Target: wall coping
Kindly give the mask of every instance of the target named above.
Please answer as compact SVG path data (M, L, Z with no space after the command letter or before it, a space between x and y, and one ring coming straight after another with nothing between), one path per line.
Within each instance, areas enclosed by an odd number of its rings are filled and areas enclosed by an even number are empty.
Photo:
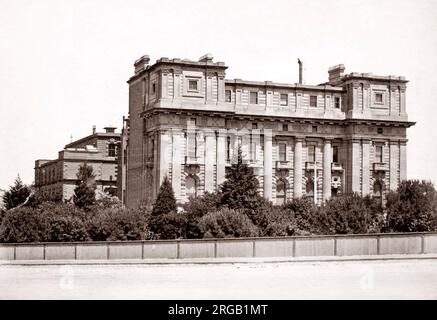
M0 247L20 246L63 245L85 245L89 246L93 245L126 244L133 244L176 243L191 243L195 242L199 243L210 242L238 242L260 240L274 241L275 240L289 240L294 239L298 240L315 239L330 239L353 238L366 238L395 237L437 235L437 232L410 232L408 233L382 233L360 234L347 234L325 235L297 236L267 237L252 237L230 238L220 238L198 239L180 239L158 240L137 240L115 241L87 241L65 242L33 242L11 243L0 243Z

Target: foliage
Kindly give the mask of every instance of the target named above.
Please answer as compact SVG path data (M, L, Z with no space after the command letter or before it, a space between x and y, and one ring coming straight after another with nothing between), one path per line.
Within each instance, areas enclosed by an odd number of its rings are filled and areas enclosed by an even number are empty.
M317 233L326 234L358 234L380 232L382 225L382 210L378 208L377 201L369 196L363 197L356 193L344 194L330 199L319 209L313 220L313 227L316 227Z
M397 192L391 192L387 195L386 208L386 230L392 232L417 232L437 230L437 193L432 183L428 181L410 180L400 182Z
M128 240L144 240L152 238L153 236L148 227L148 221L150 217L150 213L141 209L134 209L112 208L111 207L101 209L90 215L89 216L86 223L88 233L92 241L105 241Z
M187 203L183 207L186 218L186 222L183 229L183 236L190 239L195 238L201 238L201 233L198 224L199 220L205 215L209 212L217 210L219 208L221 200L221 194L217 192L212 193L206 192L202 196L194 197L190 197Z
M221 210L211 212L202 217L199 222L199 228L202 233L204 238L212 238L210 237L219 238L242 237L254 237L259 235L259 230L246 215L242 211L225 208L219 209Z
M232 209L255 209L257 205L253 202L259 199L258 189L259 183L251 168L242 161L242 153L241 148L239 148L237 162L233 163L226 174L226 179L221 186L221 191L222 195L221 200L221 205L225 205Z
M165 214L156 215L152 215L150 221L150 229L155 235L157 239L177 239L182 238L184 231L184 227L187 223L186 217L183 213L179 213L175 211L170 212Z
M267 216L267 222L264 228L260 230L262 236L286 236L299 235L299 233L294 215L290 211L285 209L285 207L281 206L276 206L271 209Z
M9 210L25 203L25 202L28 198L31 192L30 188L24 184L23 183L19 175L18 175L14 182L14 183L13 187L12 185L9 190L5 192L3 199L4 205L6 210Z
M28 207L17 208L7 212L0 226L0 242L51 242L74 241L83 241L88 239L88 237L83 219L85 214L80 210L70 204L61 204L45 203L36 208Z
M283 206L283 210L287 210L289 215L294 217L297 229L296 232L303 235L303 234L307 235L311 233L317 233L317 229L316 225L315 218L317 214L317 208L312 199L308 197L302 197L298 198L294 198L286 202Z
M95 198L96 183L95 182L95 176L93 172L93 168L85 163L80 166L77 175L78 182L74 190L73 201L76 206L85 210L89 210L90 207L95 204L96 199Z
M165 176L159 190L157 197L153 206L152 215L155 216L166 214L170 213L172 211L176 211L177 207L176 205L176 201L172 187L169 180L168 180L167 176Z

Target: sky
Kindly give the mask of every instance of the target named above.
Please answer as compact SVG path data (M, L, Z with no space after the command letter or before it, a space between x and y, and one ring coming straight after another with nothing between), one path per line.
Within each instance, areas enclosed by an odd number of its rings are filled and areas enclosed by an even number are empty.
M18 175L29 185L34 179L34 160L39 159L54 159L69 141L90 135L94 124L100 132L106 125L116 125L120 131L123 116L128 114L128 87L126 82L133 73L133 62L141 56L147 53L153 62L162 57L196 60L205 53L212 53L215 61L223 61L229 67L225 78L292 83L298 82L297 57L304 62L304 83L317 84L327 81L329 67L341 63L345 64L346 72L370 72L374 74L405 76L409 81L406 94L408 119L418 123L406 132L409 140L407 148L408 178L427 179L437 184L437 128L435 124L437 117L437 0L338 0L334 1L298 0L187 0L183 1L155 0L0 0L0 188L7 189Z

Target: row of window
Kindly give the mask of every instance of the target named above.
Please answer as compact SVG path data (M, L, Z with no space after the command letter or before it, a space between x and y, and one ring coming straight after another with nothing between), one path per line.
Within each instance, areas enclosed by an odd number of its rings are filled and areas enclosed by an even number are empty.
M249 100L250 104L258 104L258 92L254 91L250 91L249 94ZM288 94L285 94L281 93L280 96L280 105L283 106L288 106L289 103L288 98ZM318 107L317 96L313 95L310 95L310 107ZM231 102L232 100L232 91L230 90L225 90L225 101L227 102ZM334 97L334 104L335 108L339 109L340 107L340 97Z

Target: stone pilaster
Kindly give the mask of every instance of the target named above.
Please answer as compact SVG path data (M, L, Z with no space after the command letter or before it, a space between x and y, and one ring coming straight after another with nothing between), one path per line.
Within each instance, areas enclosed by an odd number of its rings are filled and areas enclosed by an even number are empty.
M332 156L332 152L331 139L325 139L324 143L323 158L323 201L328 200L331 196L331 172Z
M352 155L351 164L352 168L351 177L352 192L358 192L358 194L361 190L360 172L361 168L360 150L361 146L360 140L356 139L351 140Z
M219 129L217 134L216 163L216 175L217 187L222 183L225 181L225 177L226 147L226 130L224 129Z
M166 175L168 176L169 154L169 150L171 147L171 140L169 134L169 132L163 130L159 132L159 182L157 188L158 191L163 181L163 180Z
M399 145L400 150L399 161L400 161L399 165L400 173L400 181L408 179L407 178L407 149L406 151L407 145L407 139L404 139L400 140L400 147Z
M370 193L370 140L368 139L363 139L362 142L362 191L362 195L365 195Z
M177 129L173 129L172 132L172 186L177 202L180 202L181 198L181 166L183 161L183 157L181 151L182 151L181 146L183 146L183 132Z
M270 129L264 129L264 197L270 200L272 200L272 130Z
M204 130L205 138L205 191L210 192L214 192L214 165L216 160L215 149L215 132L212 130Z
M294 198L297 198L302 196L302 146L303 138L299 137L295 137L294 160Z
M398 152L399 144L397 140L391 140L389 143L389 182L390 190L394 190L397 189L398 184L397 179L397 173L398 165L397 161L399 158Z

